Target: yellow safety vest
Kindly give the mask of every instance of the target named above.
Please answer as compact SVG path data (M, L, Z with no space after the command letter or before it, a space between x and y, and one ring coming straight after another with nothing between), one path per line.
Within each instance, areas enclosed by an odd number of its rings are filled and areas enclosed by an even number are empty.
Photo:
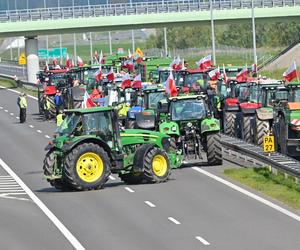
M62 114L58 114L56 118L57 123L56 121L58 127L59 126L63 123L63 115Z
M127 114L130 108L131 107L125 104L121 104L119 107L118 115L121 117L127 116Z
M20 97L20 107L23 108L27 108L27 102L25 97Z

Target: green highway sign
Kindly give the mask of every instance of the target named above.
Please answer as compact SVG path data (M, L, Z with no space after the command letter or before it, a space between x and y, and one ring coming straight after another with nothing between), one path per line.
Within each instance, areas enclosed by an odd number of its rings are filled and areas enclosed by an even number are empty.
M60 58L62 56L64 58L66 58L67 54L67 48L55 48L51 49L48 49L50 50L44 49L40 49L38 50L38 54L39 58L45 59L50 58Z

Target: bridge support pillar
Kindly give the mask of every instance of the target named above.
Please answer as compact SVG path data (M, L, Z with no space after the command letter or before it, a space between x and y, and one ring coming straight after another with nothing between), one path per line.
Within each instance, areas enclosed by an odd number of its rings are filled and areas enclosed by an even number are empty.
M26 37L25 42L25 51L27 59L27 78L28 82L32 83L36 83L36 74L39 70L39 66L38 47L38 41L36 37Z

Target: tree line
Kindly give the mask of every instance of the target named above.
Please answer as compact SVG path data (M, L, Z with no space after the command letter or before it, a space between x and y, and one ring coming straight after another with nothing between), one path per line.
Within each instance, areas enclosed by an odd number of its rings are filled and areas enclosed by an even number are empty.
M256 39L257 47L285 47L296 41L300 41L300 22L278 22L274 23L256 23ZM172 27L167 28L167 34L168 46L171 48L176 48L180 49L187 48L207 47L211 46L211 26L206 24L207 25L195 25ZM252 28L251 24L228 24L224 25L215 25L215 32L216 44L226 45L230 46L246 48L250 48L253 46L252 35ZM157 29L155 34L150 35L146 44L147 48L164 48L164 33L163 29Z

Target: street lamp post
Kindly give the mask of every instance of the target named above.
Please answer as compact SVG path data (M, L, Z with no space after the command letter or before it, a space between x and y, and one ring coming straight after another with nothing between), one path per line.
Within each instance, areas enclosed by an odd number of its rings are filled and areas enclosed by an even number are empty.
M253 0L252 1L252 27L253 43L253 55L254 63L257 67L257 58L256 43L256 33L255 20L254 5Z
M135 41L134 34L134 30L132 30L132 49L134 54L135 48Z
M165 52L165 57L168 57L168 51L167 36L167 30L165 26L164 29L164 38Z
M213 60L215 66L216 64L216 60L215 45L215 41L214 26L213 11L213 9L212 0L210 0L210 10L211 26L211 34L212 44L212 48Z
M77 58L77 54L76 39L76 33L73 33L73 38L74 52L74 60L78 59Z
M108 36L109 34L109 45L110 55L112 55L112 42L111 33L110 30Z
M92 32L89 33L90 47L90 56L91 64L93 64L93 51L92 36Z

